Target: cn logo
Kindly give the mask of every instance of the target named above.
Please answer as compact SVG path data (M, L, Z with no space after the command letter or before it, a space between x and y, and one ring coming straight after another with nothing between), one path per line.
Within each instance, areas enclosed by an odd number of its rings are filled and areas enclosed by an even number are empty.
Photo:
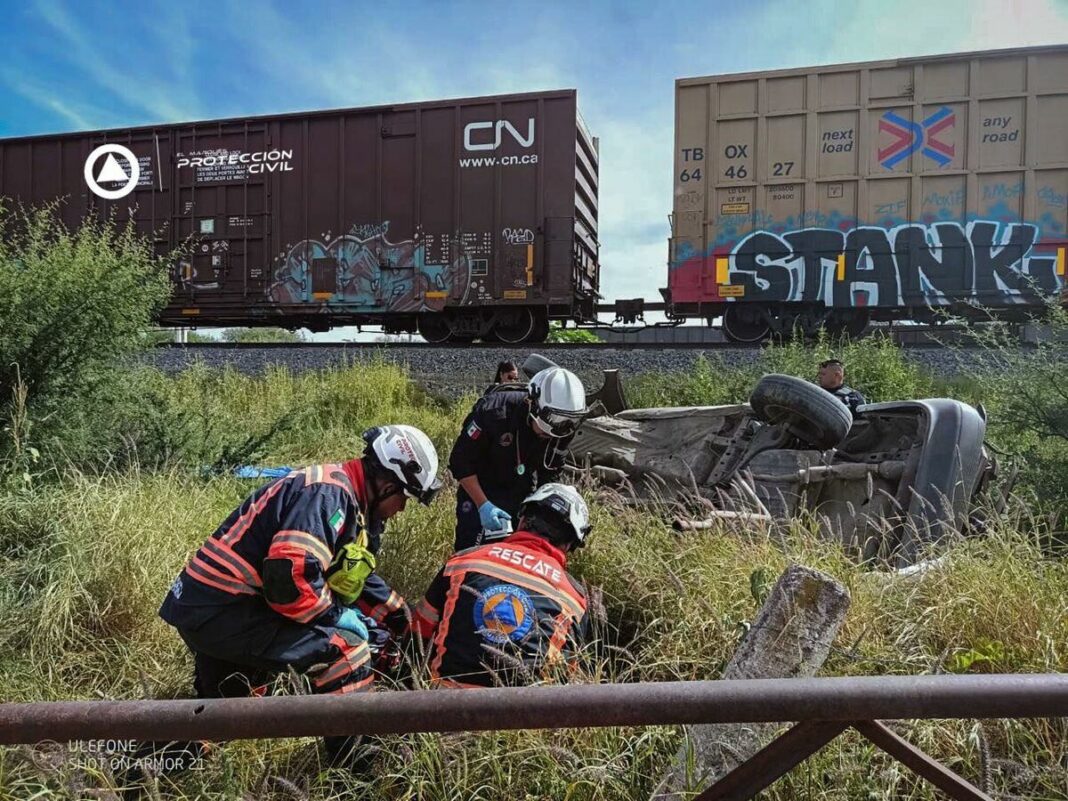
M528 148L534 144L535 118L528 118L527 131L525 138L508 120L502 120L470 123L464 127L464 148L469 151L479 151L494 150L500 147L502 140L502 131L507 130L511 137L523 147ZM493 142L484 141L477 143L472 140L477 131L492 131Z
M950 163L954 156L956 146L939 141L936 137L942 131L955 125L955 112L948 107L943 106L918 124L905 119L891 111L883 115L879 122L879 133L889 133L895 140L886 147L878 149L878 160L884 168L891 169L898 163L918 150L926 157L932 159L941 167Z

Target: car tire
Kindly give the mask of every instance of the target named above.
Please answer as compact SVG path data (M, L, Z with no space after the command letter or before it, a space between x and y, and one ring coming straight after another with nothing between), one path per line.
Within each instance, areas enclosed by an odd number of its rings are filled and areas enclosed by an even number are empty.
M804 443L820 450L827 450L839 446L847 435L852 425L852 413L844 403L831 393L818 386L796 377L777 374L770 374L764 376L757 384L750 397L750 406L758 419L771 424L784 424Z

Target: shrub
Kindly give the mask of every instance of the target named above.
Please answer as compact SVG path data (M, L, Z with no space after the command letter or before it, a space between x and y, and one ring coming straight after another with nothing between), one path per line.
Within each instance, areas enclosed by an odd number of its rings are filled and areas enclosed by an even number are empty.
M132 223L121 228L113 221L90 217L73 233L63 225L56 204L37 209L14 212L0 205L0 428L8 433L0 442L0 459L27 452L26 447L60 443L65 450L87 451L100 444L101 426L97 425L100 410L115 403L123 390L116 369L122 359L143 346L143 332L170 292L164 259L153 256L151 243L137 234Z

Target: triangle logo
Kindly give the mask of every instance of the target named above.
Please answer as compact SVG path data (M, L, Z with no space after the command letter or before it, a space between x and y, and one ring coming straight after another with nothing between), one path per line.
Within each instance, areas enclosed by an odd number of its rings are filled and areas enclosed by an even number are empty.
M119 182L126 183L129 179L129 174L121 167L113 152L109 153L100 172L97 177L97 182Z

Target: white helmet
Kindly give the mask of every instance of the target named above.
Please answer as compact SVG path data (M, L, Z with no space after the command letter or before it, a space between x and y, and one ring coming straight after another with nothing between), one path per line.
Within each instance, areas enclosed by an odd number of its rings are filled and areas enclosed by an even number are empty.
M528 508L532 506L554 513L561 518L570 530L570 534L576 548L582 547L591 528L589 520L589 511L586 503L580 494L573 486L556 483L547 483L538 488L523 500L518 516L522 517Z
M406 495L426 505L430 503L442 484L437 478L438 458L435 447L425 433L409 425L387 425L366 430L362 436L366 443L364 456L370 458L372 466L389 474L389 478L398 482Z
M560 438L573 434L588 412L584 387L575 374L563 368L551 367L540 371L533 376L528 387L531 400L531 413L534 423L540 431L550 436Z

